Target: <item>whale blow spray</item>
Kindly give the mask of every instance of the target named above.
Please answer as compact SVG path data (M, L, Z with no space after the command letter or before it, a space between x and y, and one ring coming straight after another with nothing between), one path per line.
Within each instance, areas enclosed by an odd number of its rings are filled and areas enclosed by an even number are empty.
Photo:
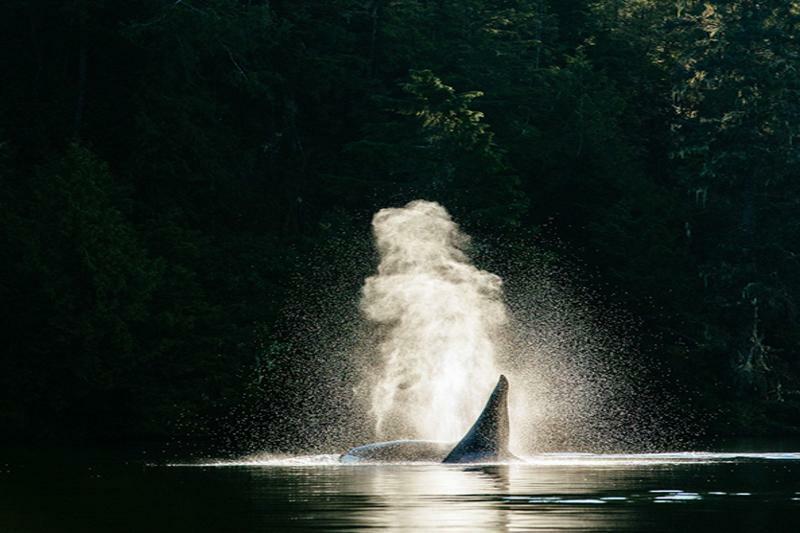
M461 231L445 209L437 203L418 200L399 208L381 209L374 217L372 223L375 242L380 256L377 274L366 279L362 290L361 309L367 319L377 326L381 364L378 373L369 381L371 408L378 436L394 438L419 438L454 441L460 438L480 411L499 374L496 361L495 340L507 318L507 310L502 297L502 281L498 276L474 267L464 251L470 238Z

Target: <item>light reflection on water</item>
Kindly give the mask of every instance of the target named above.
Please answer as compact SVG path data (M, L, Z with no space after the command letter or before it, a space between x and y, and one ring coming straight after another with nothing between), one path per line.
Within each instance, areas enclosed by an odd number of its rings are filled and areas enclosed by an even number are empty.
M727 531L791 531L800 526L800 489L800 453L728 454L694 452L667 454L546 454L528 457L525 464L461 466L449 465L336 465L336 456L315 456L303 458L252 457L236 463L262 485L274 487L268 497L280 497L279 483L294 478L285 492L304 495L272 517L281 529L291 529L295 525L279 517L293 516L309 527L374 528L409 531L447 530L452 531L524 531L579 530L583 531L690 530L718 530L722 524Z
M68 465L45 464L10 466L0 472L0 531L27 532L60 531L350 531L372 529L403 531L556 531L800 531L800 453L732 454L678 453L674 454L545 454L529 457L525 464L467 466L428 464L382 465L339 465L335 455L298 457L257 456L230 462L211 462L169 466L111 462Z

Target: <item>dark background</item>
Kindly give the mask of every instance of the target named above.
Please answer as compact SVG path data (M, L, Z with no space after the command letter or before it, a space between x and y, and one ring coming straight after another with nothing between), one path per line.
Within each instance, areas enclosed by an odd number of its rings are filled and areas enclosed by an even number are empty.
M800 42L798 7L787 0L682 1L624 0L177 0L4 0L0 6L0 332L0 439L14 441L164 441L179 435L211 439L241 416L281 407L277 391L306 355L290 339L284 313L297 278L311 264L335 264L337 248L357 249L369 236L369 219L377 209L421 198L442 202L476 242L499 243L510 261L535 249L588 276L600 298L640 319L639 349L629 356L656 359L690 399L685 408L707 415L706 427L715 435L774 435L800 432L800 256ZM356 258L369 273L372 257Z

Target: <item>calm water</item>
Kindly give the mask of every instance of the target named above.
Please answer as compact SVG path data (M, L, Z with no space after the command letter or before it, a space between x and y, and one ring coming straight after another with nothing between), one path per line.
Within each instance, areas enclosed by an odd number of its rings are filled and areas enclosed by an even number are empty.
M473 466L413 465L337 465L332 455L297 458L260 457L236 462L176 465L151 464L143 457L132 460L88 455L5 454L7 461L0 461L0 528L1 532L181 531L348 531L368 529L415 531L555 531L800 531L800 453L783 452L767 453L616 455L548 454L529 457L530 464Z

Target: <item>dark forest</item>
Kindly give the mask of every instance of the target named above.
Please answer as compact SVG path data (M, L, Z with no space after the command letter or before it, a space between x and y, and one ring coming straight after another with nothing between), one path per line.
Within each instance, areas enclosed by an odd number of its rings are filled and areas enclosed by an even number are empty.
M477 243L501 243L508 257L525 258L531 249L572 271L606 304L637 319L635 356L665 369L664 390L679 384L687 408L697 413L711 436L800 434L800 6L784 0L270 0L69 0L5 0L0 8L0 241L0 293L3 354L0 360L0 439L19 442L68 440L99 443L169 440L179 435L211 440L247 405L279 402L276 391L304 354L291 341L285 314L305 266L369 239L369 220L376 210L421 198L443 203ZM356 293L363 276L349 280ZM364 273L374 266L367 252Z

